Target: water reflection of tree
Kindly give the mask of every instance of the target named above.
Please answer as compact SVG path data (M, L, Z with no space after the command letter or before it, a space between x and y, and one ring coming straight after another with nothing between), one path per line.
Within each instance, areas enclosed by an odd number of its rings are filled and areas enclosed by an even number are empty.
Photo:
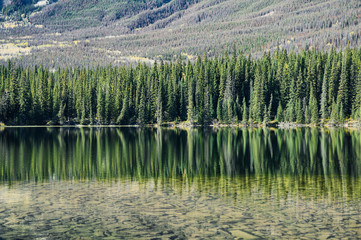
M212 184L221 185L230 181L236 181L242 186L256 180L265 186L277 186L267 190L293 188L301 191L311 184L320 189L338 189L344 192L350 192L359 187L358 181L361 171L361 143L360 130L304 128L296 129L246 129L238 129L224 128L216 130L205 128L182 130L155 128L58 128L11 129L7 128L0 133L0 177L2 181L31 180L41 181L60 180L105 180L132 179L138 181L161 181L165 182L182 180L189 183L196 179L202 187L213 179L224 179Z

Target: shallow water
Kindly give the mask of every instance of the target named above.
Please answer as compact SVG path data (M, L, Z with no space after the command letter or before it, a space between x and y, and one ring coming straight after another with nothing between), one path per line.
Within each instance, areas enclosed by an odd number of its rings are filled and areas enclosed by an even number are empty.
M215 238L223 239L254 238L361 238L361 130L346 131L342 129L296 129L286 130L264 129L205 129L183 130L119 128L5 128L0 134L0 238L44 238L48 239L81 238L123 238L160 239Z

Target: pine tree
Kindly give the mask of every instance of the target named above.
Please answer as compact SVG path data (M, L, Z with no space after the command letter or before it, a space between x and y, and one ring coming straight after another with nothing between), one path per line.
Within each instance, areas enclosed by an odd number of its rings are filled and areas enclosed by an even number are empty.
M187 120L192 124L194 122L195 118L195 114L194 97L194 85L193 80L194 79L190 78L188 89L188 98L187 115Z
M243 110L242 117L242 123L245 124L247 123L248 119L248 114L246 102L245 98L243 99L242 110Z
M146 110L145 95L145 91L143 87L141 90L140 100L138 108L138 123L143 124L147 123L146 122Z
M114 101L111 86L108 84L107 83L105 90L106 90L104 100L104 111L106 123L110 123L112 121L113 117L114 109L113 110L114 105Z
M280 88L281 97L281 101L284 102L288 102L290 98L290 77L289 66L286 62L283 67L283 69Z
M312 120L311 119L312 116L310 115L312 115L311 112L310 106L308 106L310 105L306 106L305 111L305 123L309 124L309 122L310 124Z
M271 96L268 108L265 105L264 115L265 113L264 118L263 124L264 122L264 124L268 124L270 122L271 116L272 105L273 99L273 95L271 95Z
M26 79L24 71L23 73L22 71L20 80L19 99L19 105L20 123L23 124L27 124L29 119L27 118L29 117L28 114L30 111L31 102L30 95L30 84L28 80L29 79Z
M62 125L64 124L65 118L64 113L66 108L66 104L62 102L60 105L59 111L57 115L57 116L59 120L59 124Z
M202 63L198 63L200 64L200 66L197 70L196 75L197 75L196 80L196 94L195 92L196 98L196 105L197 119L198 123L203 123L204 121L204 116L205 112L204 107L204 98L205 100L204 93L204 69Z
M17 114L19 105L18 99L19 85L16 69L12 69L10 73L9 95L10 97L10 106L9 106L11 118L12 117L16 119Z
M211 114L210 116L211 111L210 106L210 102L209 89L208 84L205 88L204 99L204 117L203 122L205 123L209 123L211 119Z
M341 62L336 58L334 58L333 64L332 64L330 80L328 84L329 85L328 92L328 104L331 105L335 102L337 98L337 94L339 83L339 79L341 66Z
M128 100L129 102L128 95L126 95L124 99L121 111L117 119L117 123L129 123L128 118L129 107Z
M233 97L234 82L232 78L232 77L231 69L228 70L228 74L226 82L226 86L224 94L223 105L223 110L227 111L222 115L226 117L225 121L226 120L229 124L232 121L233 117L233 103L234 95Z
M350 91L349 86L349 60L347 54L348 53L345 53L344 58L342 62L341 74L340 79L340 84L337 96L337 101L340 106L341 106L342 103L343 109L344 111L345 109L345 113L349 113L349 95Z
M311 95L309 103L309 107L311 114L311 123L316 124L318 123L319 116L318 115L318 106L316 98L312 92Z
M339 107L338 120L339 123L343 123L345 119L344 109L343 107L343 103L341 102Z
M153 118L158 119L158 115L157 110L158 110L158 106L159 82L159 77L158 70L157 61L155 61L150 75L150 85L151 83L150 90L150 102L151 106L150 110L151 122L153 122ZM159 121L157 120L156 120L157 122Z
M256 70L254 84L253 90L251 94L251 106L250 108L252 112L252 118L258 122L262 122L263 115L264 115L263 111L264 109L263 107L265 103L264 98L264 82L261 75L261 68L259 65Z
M361 66L358 71L357 79L356 84L356 90L355 103L355 107L356 111L361 112ZM361 60L358 61L359 65L360 67L361 65Z
M83 125L85 124L86 113L85 102L83 101L81 109L81 115L80 124Z
M297 99L295 108L296 114L296 122L301 124L304 123L304 114L302 109L301 102L302 101L298 100Z
M339 107L337 103L335 102L332 103L332 108L330 118L330 124L337 124L339 119L338 117L339 111Z
M175 94L173 90L174 90L173 86L171 81L168 81L167 93L165 94L168 96L167 101L167 112L168 116L167 119L168 121L172 121L175 120L176 105L175 104Z
M315 98L317 98L317 80L316 65L316 61L314 55L311 57L310 57L307 70L307 77L306 81L310 86L309 92L313 93Z
M220 69L221 75L220 75L219 92L219 99L222 103L223 102L226 85L227 77L227 71L226 64L222 64L224 65L221 65L221 71Z
M163 120L163 112L162 95L162 89L160 86L158 90L157 103L157 107L156 111L157 123L159 125L161 125Z
M285 121L288 122L295 122L295 105L293 100L290 100L287 105L287 107L285 113Z
M321 117L323 123L328 117L328 104L327 97L328 93L327 84L327 76L325 73L323 80L322 87L321 100L320 104L321 108L320 110L321 112Z
M222 106L221 99L219 99L217 105L217 117L218 121L222 122L223 120L222 112L223 112Z
M98 124L103 124L104 118L104 100L103 87L102 89L99 85L97 93L97 110L96 117Z
M281 103L279 101L279 104L277 110L276 120L279 122L283 122L284 121L283 110Z
M296 96L298 99L302 99L305 98L305 89L306 89L303 75L302 74L302 70L300 69L298 74L296 86Z

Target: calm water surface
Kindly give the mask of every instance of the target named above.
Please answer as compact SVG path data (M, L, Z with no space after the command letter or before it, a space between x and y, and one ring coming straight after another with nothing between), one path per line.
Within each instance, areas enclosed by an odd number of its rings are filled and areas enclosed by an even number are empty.
M177 239L200 238L232 239L283 238L361 238L361 130L325 129L218 129L173 130L169 129L142 128L4 128L0 130L0 238L83 239L103 238Z

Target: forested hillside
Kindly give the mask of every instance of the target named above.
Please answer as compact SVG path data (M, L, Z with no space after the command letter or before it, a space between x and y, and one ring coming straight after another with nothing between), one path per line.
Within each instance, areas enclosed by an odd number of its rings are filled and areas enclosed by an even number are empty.
M275 52L277 48L298 52L315 49L321 50L340 49L347 47L360 47L361 23L361 2L357 0L246 0L136 0L77 0L39 1L18 0L13 2L28 2L24 5L8 5L3 9L4 21L0 23L0 60L14 59L13 61L25 66L43 65L53 68L72 66L87 66L91 67L135 63L139 61L150 64L161 58L166 61L175 60L176 56L181 55L183 60L196 61L196 55L206 52L208 57L218 56L226 52L231 53L234 46L247 55L261 57L265 51Z
M236 51L231 55L226 54L218 58L198 57L194 63L184 63L179 56L177 62L155 62L153 66L139 63L136 67L112 66L89 68L67 68L51 71L46 67L40 66L32 68L19 67L10 62L0 67L0 120L7 124L62 124L66 123L95 124L139 124L186 121L191 124L210 124L211 122L252 124L257 123L268 123L273 120L281 122L324 124L337 124L349 120L361 121L361 49L347 48L343 51L304 51L298 54L288 53L284 50L278 50L272 55L268 53L257 59L247 57L243 54L236 55Z

